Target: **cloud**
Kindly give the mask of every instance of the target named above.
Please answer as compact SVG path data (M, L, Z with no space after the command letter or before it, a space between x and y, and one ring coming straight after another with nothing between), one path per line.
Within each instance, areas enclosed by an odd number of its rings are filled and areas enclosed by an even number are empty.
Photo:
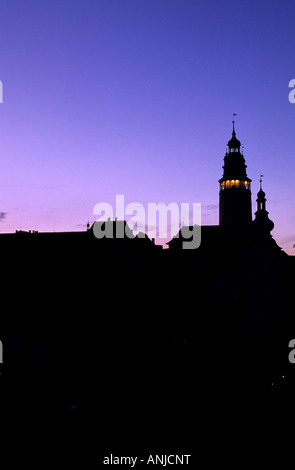
M5 212L0 212L0 221L4 220L6 218L6 214L8 213Z
M279 203L285 202L289 200L289 198L284 198L282 199L269 199L268 201L268 205L281 204Z
M202 205L201 209L202 211L202 217L206 217L218 213L219 209L219 204L209 204L207 205Z
M284 244L291 242L295 242L295 234L282 238L279 239L279 243Z
M218 209L219 211L219 204L211 204L203 206L209 211L214 212L216 212Z

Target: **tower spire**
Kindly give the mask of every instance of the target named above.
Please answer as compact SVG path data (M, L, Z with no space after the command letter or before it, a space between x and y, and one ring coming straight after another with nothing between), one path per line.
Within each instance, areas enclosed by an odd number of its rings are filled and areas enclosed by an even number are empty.
M233 129L232 136L235 137L236 135L234 126L235 122L234 118L236 115L236 113L233 113L233 119L232 123L233 125Z
M232 123L233 125L232 136L228 143L229 152L240 152L240 150L241 142L237 139L235 129L235 121L233 118ZM233 117L236 116L235 112L234 114L233 112Z

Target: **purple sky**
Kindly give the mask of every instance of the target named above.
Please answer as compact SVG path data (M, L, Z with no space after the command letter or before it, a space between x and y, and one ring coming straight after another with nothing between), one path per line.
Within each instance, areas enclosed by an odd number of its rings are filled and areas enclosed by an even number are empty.
M119 0L0 0L0 79L3 83L4 101L0 106L1 202L0 211L7 213L0 226L2 232L33 229L41 231L82 230L88 220L94 221L93 208L96 203L104 201L114 204L116 194L124 194L126 203L136 201L145 205L149 202L200 202L202 206L202 224L218 224L218 180L221 176L226 143L231 136L232 113L237 113L236 126L237 136L244 146L248 175L252 180L253 214L255 210L260 173L264 175L263 187L267 196L267 208L275 225L273 234L279 245L289 253L295 254L295 134L294 129L295 105L288 101L288 82L295 77L295 1L275 1Z

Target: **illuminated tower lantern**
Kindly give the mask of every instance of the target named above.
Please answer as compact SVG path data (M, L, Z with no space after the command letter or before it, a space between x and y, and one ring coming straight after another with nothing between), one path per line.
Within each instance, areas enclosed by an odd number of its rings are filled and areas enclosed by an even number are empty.
M247 177L245 160L240 151L241 143L236 137L236 135L233 120L233 128L232 137L228 142L228 147L224 159L223 176L219 181L220 186L219 201L219 225L226 226L238 226L250 223L252 220L251 195L251 179Z

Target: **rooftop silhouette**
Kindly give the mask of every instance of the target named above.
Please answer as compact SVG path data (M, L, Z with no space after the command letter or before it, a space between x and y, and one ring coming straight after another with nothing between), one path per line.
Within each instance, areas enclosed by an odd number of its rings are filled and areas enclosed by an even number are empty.
M200 402L212 399L209 414L215 420L224 419L224 406L235 408L247 396L246 406L239 411L241 420L249 418L248 412L255 414L257 410L252 394L270 396L273 382L280 384L276 377L287 368L285 350L295 318L289 307L294 279L294 258L283 252L271 235L274 224L268 217L265 194L261 187L257 195L257 210L253 221L251 211L251 180L246 173L245 157L240 153L240 144L234 128L224 159L223 175L219 182L219 201L220 217L218 226L201 226L201 246L195 250L182 250L182 230L168 242L169 249L163 250L144 234L115 237L118 232L126 233L126 221L118 220L101 222L100 228L111 227L114 237L99 239L93 235L94 225L88 225L84 232L44 233L34 231L0 235L4 291L9 307L1 316L1 330L4 346L4 366L2 380L2 393L8 415L14 419L30 420L41 433L60 426L67 433L73 454L69 459L85 461L85 454L94 459L92 428L95 424L99 436L99 453L104 456L107 449L114 448L125 452L130 443L144 451L146 441L154 448L165 445L185 449L194 445L188 422L198 420ZM204 437L209 422L200 421ZM266 348L268 352L268 363L261 367ZM216 353L223 357L222 368L216 358ZM47 444L38 442L40 452ZM229 411L226 419L235 419ZM236 395L230 393L234 386Z

